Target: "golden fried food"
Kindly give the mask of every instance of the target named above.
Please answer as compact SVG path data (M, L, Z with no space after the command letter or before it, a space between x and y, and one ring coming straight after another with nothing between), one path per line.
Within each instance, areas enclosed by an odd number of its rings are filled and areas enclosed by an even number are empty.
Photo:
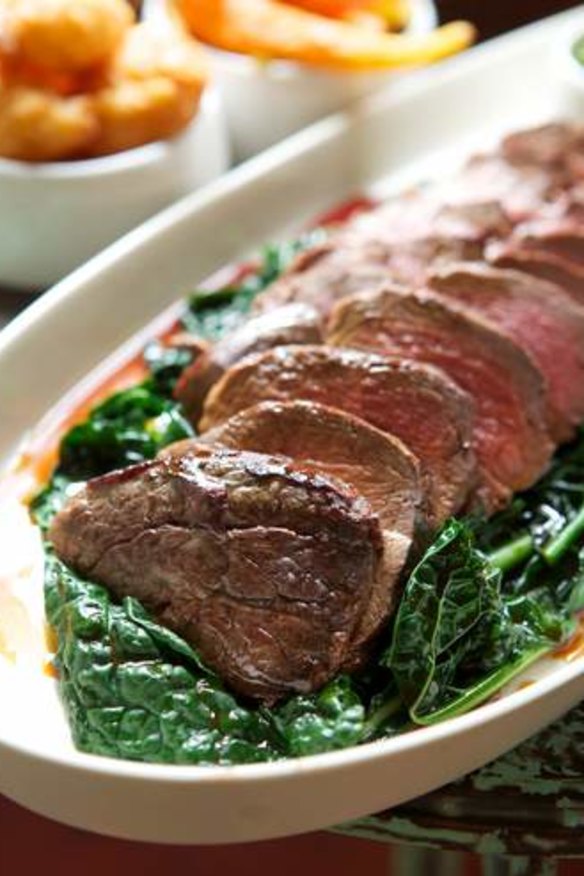
M179 26L170 21L143 22L129 31L114 65L115 72L121 78L144 79L154 76L163 76L192 89L199 95L207 77L207 64L201 47Z
M399 30L407 24L410 14L410 5L409 0L287 0L288 4L302 8L310 12L327 17L343 19L351 21L361 20L366 16L373 16L380 19L384 24L392 29Z
M206 79L206 67L201 49L181 28L169 22L146 22L135 27L129 32L113 66L112 85L95 93L93 103L99 127L99 133L92 147L92 154L106 154L131 148L147 142L171 137L184 128L195 114Z
M408 25L411 17L411 0L382 0L383 9L382 14L390 28L394 30L400 30Z
M72 158L85 152L97 134L97 122L91 104L91 99L85 96L77 96L66 98L37 90L18 87L0 91L0 155L7 158L30 161L51 161Z
M118 49L126 33L134 21L134 13L126 0L0 0L0 52L7 57L15 57L21 62L61 73L78 73L105 64Z
M207 78L202 50L179 23L169 21L126 26L132 15L115 18L116 1L110 0L0 0L0 156L29 161L44 161L105 155L173 136L185 127L195 114ZM18 52L3 51L8 43L13 49L16 43L7 40L6 22L23 22L33 6L37 13L34 20L38 23L50 6L62 28L53 31L55 42L38 40L41 30L27 29L28 38L34 33L37 44L44 46L43 65L27 59L23 43L18 43ZM68 25L83 8L88 14L86 22L93 21L77 40L78 56L75 61L66 41L61 50L49 51L48 46L58 47L57 35L66 36ZM100 56L97 50L99 40L109 53L109 59L98 68L74 69L75 63ZM104 27L99 15L91 20L91 12L96 4L112 15L112 28ZM17 5L19 16L2 18ZM63 64L49 69L49 61ZM125 9L126 0L118 0Z
M107 89L99 91L93 98L92 105L98 125L98 133L91 146L90 155L105 155L136 147L146 143L171 137L184 128L196 111L198 99L191 91L168 77L160 76L141 79L123 81Z
M323 67L344 70L369 70L418 65L434 62L466 48L474 39L475 31L471 24L461 21L442 26L425 35L390 34L318 15L275 0L175 0L176 7L185 20L193 35L206 43L228 51L248 54L261 58L276 58L302 62Z

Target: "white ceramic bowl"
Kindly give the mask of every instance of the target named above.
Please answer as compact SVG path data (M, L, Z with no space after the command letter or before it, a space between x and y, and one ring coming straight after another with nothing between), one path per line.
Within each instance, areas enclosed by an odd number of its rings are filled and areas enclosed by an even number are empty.
M133 227L168 204L221 174L227 169L229 161L228 143L220 101L215 90L209 89L204 95L197 115L186 131L172 140L161 141L106 157L73 162L32 164L0 159L0 284L25 290L32 290L52 284Z
M394 73L349 73L329 72L290 62L278 61L260 63L251 57L211 49L212 72L225 107L234 157L238 161L246 159L272 145L294 132L329 114L343 109L359 98L387 86L401 75ZM408 30L409 34L430 32L437 24L437 15L433 0L412 0L412 17Z

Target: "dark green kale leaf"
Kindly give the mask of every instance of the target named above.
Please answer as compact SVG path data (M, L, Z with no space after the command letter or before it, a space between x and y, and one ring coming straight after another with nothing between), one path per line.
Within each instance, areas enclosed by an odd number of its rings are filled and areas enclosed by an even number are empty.
M391 643L380 661L392 671L400 694L407 705L411 720L419 724L434 723L464 712L488 698L524 668L569 636L573 628L570 601L560 606L544 581L535 591L509 595L501 591L502 572L483 552L477 549L472 529L462 521L448 522L410 575L396 616Z
M70 429L61 440L58 464L48 485L39 492L30 503L30 511L35 521L44 532L48 529L52 520L77 482L154 457L160 449L172 442L193 436L193 429L180 412L180 406L157 391L152 381L148 380L137 386L115 393L93 409L86 420Z
M283 741L286 753L290 756L303 756L348 747L363 741L366 727L366 709L352 679L346 676L340 676L329 683L316 694L309 696L294 696L282 706L273 710L272 717Z
M67 496L67 491L71 488L72 484L69 478L57 472L53 476L49 484L42 489L32 500L29 506L30 513L34 521L39 527L44 534L47 531L54 517L58 512L66 500Z
M570 546L578 547L584 533L584 430L580 431L575 441L559 449L546 475L531 489L515 496L509 508L487 520L479 518L473 522L479 546L491 555L492 560L506 572L521 566L537 552L552 562L561 559Z
M576 440L558 451L547 474L531 489L516 497L510 508L477 527L478 545L488 552L490 561L503 571L503 589L505 593L526 597L536 602L547 614L557 612L562 619L584 609L584 431L580 430Z
M186 642L169 630L155 623L136 599L124 599L121 604L114 602L105 588L80 578L59 560L48 547L46 556L45 601L48 621L57 634L58 648L55 662L75 744L79 749L98 754L151 762L183 764L237 764L267 761L289 756L295 757L342 748L364 741L367 728L367 712L355 681L342 675L313 696L296 696L274 709L244 705L235 698Z
M45 598L48 621L57 633L58 647L56 661L63 696L75 744L82 750L104 755L153 762L196 764L261 762L282 756L277 733L269 717L257 709L243 707L204 666L196 653L178 637L148 620L146 613L131 599L115 604L105 588L79 578L48 550L46 563Z
M72 428L61 441L59 463L56 474L65 476L71 480L82 480L152 458L166 445L194 434L191 426L181 413L178 405L156 392L147 382L135 387L117 392L93 409L86 421Z
M260 263L236 285L224 287L216 291L197 290L189 298L187 311L182 318L186 330L204 339L215 340L233 330L245 321L255 297L280 276L298 253L324 239L326 232L322 229L317 229L300 236L296 240L266 246L262 253Z
M172 399L175 385L182 372L191 362L193 358L193 351L179 345L166 344L158 340L154 340L147 344L144 351L144 360L150 374L150 380L147 384L157 393L168 399Z
M248 280L244 280L239 286L223 288L212 292L202 290L194 292L189 298L188 309L182 318L185 329L198 337L214 341L239 327L244 321L249 311L253 300L260 289L257 286L257 278L254 273Z
M146 610L138 600L132 597L126 597L123 603L127 614L132 622L146 631L162 651L172 656L179 657L196 666L199 671L208 676L216 676L213 672L203 664L198 655L182 638L169 629L153 621Z

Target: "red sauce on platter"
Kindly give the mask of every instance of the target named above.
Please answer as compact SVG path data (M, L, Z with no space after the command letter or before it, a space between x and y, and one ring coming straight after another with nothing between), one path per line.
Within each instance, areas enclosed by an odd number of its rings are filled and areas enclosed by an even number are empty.
M57 462L60 437L73 426L86 418L91 408L106 397L116 391L134 385L144 378L146 370L140 353L121 366L117 365L114 371L104 376L102 369L99 381L80 398L78 388L68 393L56 407L45 416L31 434L24 448L0 482L3 494L17 497L24 501L28 501L34 491L48 481Z
M579 621L579 625L571 638L567 642L560 646L552 653L551 657L557 660L561 660L565 662L571 662L584 656L584 617L580 616Z
M369 212L378 206L378 202L366 196L355 196L342 204L320 215L316 221L310 224L310 227L327 226L342 224L359 215Z

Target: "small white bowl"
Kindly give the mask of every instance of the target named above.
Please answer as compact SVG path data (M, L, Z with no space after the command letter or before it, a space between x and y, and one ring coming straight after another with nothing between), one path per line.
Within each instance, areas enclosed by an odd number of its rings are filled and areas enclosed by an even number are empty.
M580 63L574 55L574 45L581 40L584 46L584 13L581 19L578 19L567 28L554 46L553 59L553 69L558 78L560 89L558 96L558 113L569 116L578 121L584 121L584 63Z
M210 88L204 94L197 116L185 131L172 140L160 141L113 155L89 160L35 164L0 159L0 284L25 291L36 290L54 283L117 238L168 204L223 173L229 165L228 142L221 105L217 92Z
M329 114L345 108L357 99L386 86L400 75L395 73L348 73L330 72L291 62L280 61L260 62L248 56L211 49L211 63L214 80L220 92L226 112L234 157L237 162L248 158L304 127ZM412 17L407 33L427 33L437 26L437 14L433 0L412 0Z

